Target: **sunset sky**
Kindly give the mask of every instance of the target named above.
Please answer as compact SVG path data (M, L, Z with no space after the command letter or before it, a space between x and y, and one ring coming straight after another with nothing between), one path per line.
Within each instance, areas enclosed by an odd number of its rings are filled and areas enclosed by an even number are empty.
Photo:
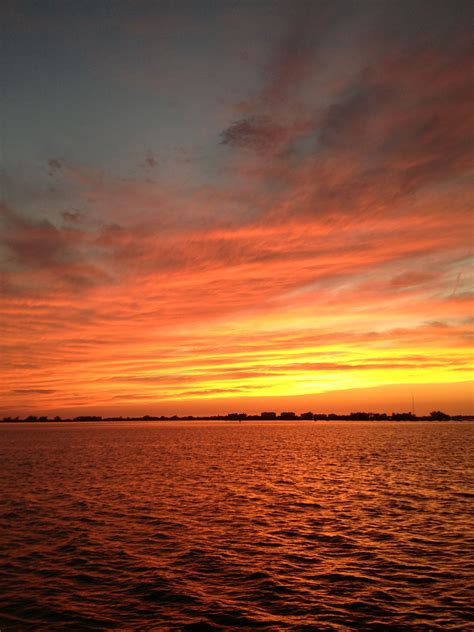
M237 411L285 410L334 412L410 410L414 399L418 415L438 408L449 413L472 413L472 136L473 126L472 1L303 1L231 0L121 1L13 0L2 5L1 40L0 371L0 416L35 414L202 414Z

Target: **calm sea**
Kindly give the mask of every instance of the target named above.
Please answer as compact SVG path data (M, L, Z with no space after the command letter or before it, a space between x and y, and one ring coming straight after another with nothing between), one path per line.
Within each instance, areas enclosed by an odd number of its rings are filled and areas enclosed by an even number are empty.
M269 422L148 422L101 423L1 424L0 630L290 630L473 630L474 607L469 585L473 578L473 423Z

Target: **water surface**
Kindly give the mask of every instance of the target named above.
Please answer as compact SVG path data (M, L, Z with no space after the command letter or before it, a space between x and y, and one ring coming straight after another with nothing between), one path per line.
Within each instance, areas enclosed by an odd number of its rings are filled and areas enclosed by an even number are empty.
M259 422L106 422L90 423L3 424L0 428L2 474L0 485L0 628L6 630L116 629L137 630L227 630L231 629L294 630L468 630L474 617L470 588L474 566L472 525L473 423Z

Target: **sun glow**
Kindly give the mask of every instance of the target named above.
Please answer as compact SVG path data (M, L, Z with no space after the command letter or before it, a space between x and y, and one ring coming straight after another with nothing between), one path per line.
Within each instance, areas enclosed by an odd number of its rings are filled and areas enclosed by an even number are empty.
M264 38L255 34L269 31L255 6L236 9L256 15L229 29L235 14L216 15L220 28L201 23L194 35L208 42L189 64L180 37L156 38L145 28L124 68L115 67L116 37L108 55L96 54L107 65L88 67L89 57L49 54L38 60L45 83L37 93L38 77L30 67L21 83L9 65L7 82L12 91L2 118L16 134L5 131L5 180L0 207L1 414L13 415L31 412L78 414L84 410L149 412L216 409L214 404L255 410L273 397L317 407L327 393L353 392L353 407L364 408L364 390L426 384L436 409L438 391L454 412L468 412L472 371L472 207L468 176L472 150L471 57L468 38L456 38L430 15L432 34L420 39L405 31L382 29L383 38L362 10L360 33L349 20L319 33L319 20L309 20L301 46L287 46L301 25L285 18ZM14 59L26 58L18 43L30 47L26 29L10 42ZM44 114L41 126L26 124L25 102ZM91 31L91 45L103 51L102 33L96 42ZM40 44L55 47L48 29ZM167 58L158 72L151 60ZM216 33L229 35L217 47ZM442 31L450 46L439 46ZM387 406L382 392L376 406Z

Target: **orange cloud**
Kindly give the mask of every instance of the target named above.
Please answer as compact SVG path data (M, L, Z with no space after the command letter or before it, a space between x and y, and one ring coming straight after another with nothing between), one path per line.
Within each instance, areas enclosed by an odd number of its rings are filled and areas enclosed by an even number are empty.
M345 34L344 21L330 5L316 16L311 2L289 8L288 28L268 59L260 89L229 107L231 118L208 132L212 155L197 161L191 151L189 172L177 161L175 182L160 176L156 154L141 152L141 173L116 174L101 167L52 158L45 161L68 208L48 206L51 196L41 198L44 210L30 201L0 207L1 239L2 411L19 415L37 409L55 412L93 410L119 412L135 405L137 412L188 412L191 404L201 411L215 411L216 401L249 408L271 401L327 402L325 393L342 393L360 409L364 389L391 389L400 384L413 384L433 396L433 409L439 385L452 385L452 412L466 412L466 384L471 375L472 295L469 261L472 220L468 185L472 128L472 80L468 71L471 52L464 35L442 47L436 40L444 32L438 15L437 31L423 40L388 32L388 43L376 36L379 14L370 23L368 43L348 43L359 51L358 64L336 50L325 34Z

